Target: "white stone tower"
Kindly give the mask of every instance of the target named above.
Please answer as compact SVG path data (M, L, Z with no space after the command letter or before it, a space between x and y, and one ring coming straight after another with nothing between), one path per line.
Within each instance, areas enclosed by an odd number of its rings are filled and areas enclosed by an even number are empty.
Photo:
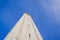
M30 15L26 13L24 13L24 14L21 18L12 29L4 39L5 40L43 40L42 36L41 35L37 29L37 28L32 19Z

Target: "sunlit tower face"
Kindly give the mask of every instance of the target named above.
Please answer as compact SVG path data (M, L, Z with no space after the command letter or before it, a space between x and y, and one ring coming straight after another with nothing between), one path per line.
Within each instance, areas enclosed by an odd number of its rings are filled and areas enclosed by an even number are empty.
M21 18L12 29L5 38L4 40L43 40L42 36L41 35L37 29L37 28L32 19L30 15L26 13L24 13L24 14Z

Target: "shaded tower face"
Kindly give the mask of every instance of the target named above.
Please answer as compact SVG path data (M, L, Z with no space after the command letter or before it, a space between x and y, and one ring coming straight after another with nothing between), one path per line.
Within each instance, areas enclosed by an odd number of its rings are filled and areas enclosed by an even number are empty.
M37 29L36 26L33 21L30 15L26 13L21 17L21 18L12 29L5 38L4 40L43 40L43 39Z

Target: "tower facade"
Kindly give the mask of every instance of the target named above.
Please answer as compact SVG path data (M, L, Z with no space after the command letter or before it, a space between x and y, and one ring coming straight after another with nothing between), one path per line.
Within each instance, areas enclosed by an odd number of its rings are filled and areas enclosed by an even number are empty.
M21 18L12 29L4 39L5 40L43 40L43 39L37 28L32 19L30 15L26 13L24 13L24 14Z

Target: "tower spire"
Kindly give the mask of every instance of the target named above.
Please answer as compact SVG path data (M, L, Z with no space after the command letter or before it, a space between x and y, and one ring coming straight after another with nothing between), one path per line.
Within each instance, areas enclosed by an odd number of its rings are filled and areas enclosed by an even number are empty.
M31 17L28 13L25 12L23 16L21 18L12 29L5 38L4 40L43 40L43 39L36 26L33 21Z

